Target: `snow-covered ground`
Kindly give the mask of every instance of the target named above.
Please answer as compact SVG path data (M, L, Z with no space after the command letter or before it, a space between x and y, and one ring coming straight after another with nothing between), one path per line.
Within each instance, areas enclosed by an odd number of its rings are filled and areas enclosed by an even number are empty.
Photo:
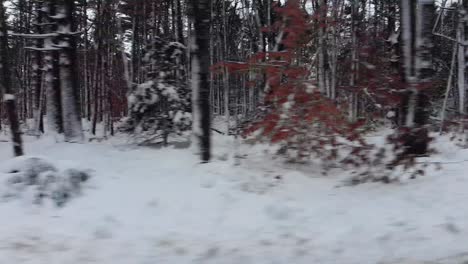
M432 157L434 161L448 162L441 171L430 169L428 175L408 182L388 185L373 183L350 187L341 185L344 175L322 176L316 168L291 167L271 158L257 147L240 146L218 137L214 145L215 160L209 164L199 164L196 156L186 149L161 149L133 147L117 139L101 143L75 144L55 143L48 139L39 140L27 138L26 151L29 155L46 157L65 167L76 166L94 170L93 177L81 196L73 199L63 208L56 208L53 204L35 205L24 199L0 201L0 263L59 264L83 264L88 263L111 264L198 263L229 264L367 264L413 264L426 263L461 264L468 260L468 162L468 151L459 149L447 142L438 143L442 153ZM0 141L0 180L4 180L4 171L11 157L10 143ZM248 155L240 159L240 165L235 165L231 158L236 145L239 152Z

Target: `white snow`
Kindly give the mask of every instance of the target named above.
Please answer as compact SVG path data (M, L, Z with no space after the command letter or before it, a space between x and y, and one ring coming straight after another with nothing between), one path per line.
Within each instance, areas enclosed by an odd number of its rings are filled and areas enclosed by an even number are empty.
M395 111L391 111L387 112L386 118L387 117L388 118L392 118L396 116L396 115Z
M56 143L46 138L39 140L27 137L25 145L28 155L44 156L64 167L86 167L94 170L91 187L60 210L52 205L37 206L24 200L0 201L0 263L54 264L59 263L75 264L92 263L108 264L191 263L238 264L302 263L339 264L400 264L404 263L459 264L467 260L468 222L468 176L465 172L468 165L468 150L460 150L444 138L437 143L441 152L430 159L434 161L448 162L440 172L431 168L427 176L399 184L366 184L353 187L342 187L343 172L336 172L324 178L314 166L296 167L271 158L267 146L238 146L239 153L247 155L238 167L229 159L233 144L232 139L215 137L214 162L207 164L198 164L198 157L185 149L162 149L140 148L126 145L119 139L101 143L76 144ZM10 147L7 136L0 134L0 181L11 158Z
M11 94L4 94L3 98L5 102L6 101L11 101L15 100L16 96L15 98L15 95Z

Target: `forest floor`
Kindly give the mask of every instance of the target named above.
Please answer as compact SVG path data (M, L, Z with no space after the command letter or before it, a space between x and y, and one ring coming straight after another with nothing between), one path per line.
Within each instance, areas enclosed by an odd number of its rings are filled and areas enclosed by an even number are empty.
M152 264L156 263L271 264L457 264L468 263L468 162L468 150L462 150L446 142L438 143L441 152L430 159L446 163L440 171L430 170L428 175L411 181L387 185L376 183L353 186L342 186L346 171L325 176L312 167L291 167L273 159L259 147L239 146L238 152L246 155L235 165L232 158L233 146L229 140L217 137L214 146L215 160L208 164L199 164L197 157L186 149L134 147L117 138L109 141L80 144L56 143L49 139L26 138L26 151L28 155L45 157L63 166L85 167L93 170L93 177L81 194L60 209L51 204L37 205L25 199L0 201L0 263L57 264ZM2 164L6 164L11 157L11 143L0 141L0 181L2 177Z

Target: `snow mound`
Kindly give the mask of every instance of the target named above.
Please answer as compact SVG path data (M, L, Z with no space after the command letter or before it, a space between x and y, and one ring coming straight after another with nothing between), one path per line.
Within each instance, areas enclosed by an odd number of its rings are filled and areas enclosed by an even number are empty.
M89 180L91 176L90 170L79 169L75 168L69 168L61 170L51 162L39 157L20 157L10 161L4 168L0 167L0 179L6 179L0 187L0 197L7 201L12 199L19 198L27 199L31 202L37 204L42 204L46 198L50 200L57 206L62 208L69 200L81 194L83 184Z

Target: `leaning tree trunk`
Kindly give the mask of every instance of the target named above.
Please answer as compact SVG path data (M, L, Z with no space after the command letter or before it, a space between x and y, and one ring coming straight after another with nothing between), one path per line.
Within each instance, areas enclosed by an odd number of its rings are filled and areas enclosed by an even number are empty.
M63 107L62 111L63 115L64 132L65 140L68 142L82 142L84 139L81 120L81 110L79 96L79 83L77 65L77 53L75 34L75 26L73 17L75 5L73 0L63 0L63 2L60 6L58 20L58 30L60 33L59 47L61 48L60 55L60 76L62 100Z
M16 104L16 100L12 86L11 75L8 55L8 41L6 19L5 10L3 0L0 0L0 67L2 78L0 81L1 87L4 91L4 100L9 119L11 132L12 134L13 148L15 156L23 156L23 147L17 112Z
M211 0L190 0L191 8L191 13L195 30L193 34L195 43L191 47L192 67L191 80L192 84L193 122L193 129L194 137L200 148L201 158L202 162L209 162L211 155L210 151L211 145L210 132L211 128L210 105L209 101L210 97L209 72L210 64L210 14Z

